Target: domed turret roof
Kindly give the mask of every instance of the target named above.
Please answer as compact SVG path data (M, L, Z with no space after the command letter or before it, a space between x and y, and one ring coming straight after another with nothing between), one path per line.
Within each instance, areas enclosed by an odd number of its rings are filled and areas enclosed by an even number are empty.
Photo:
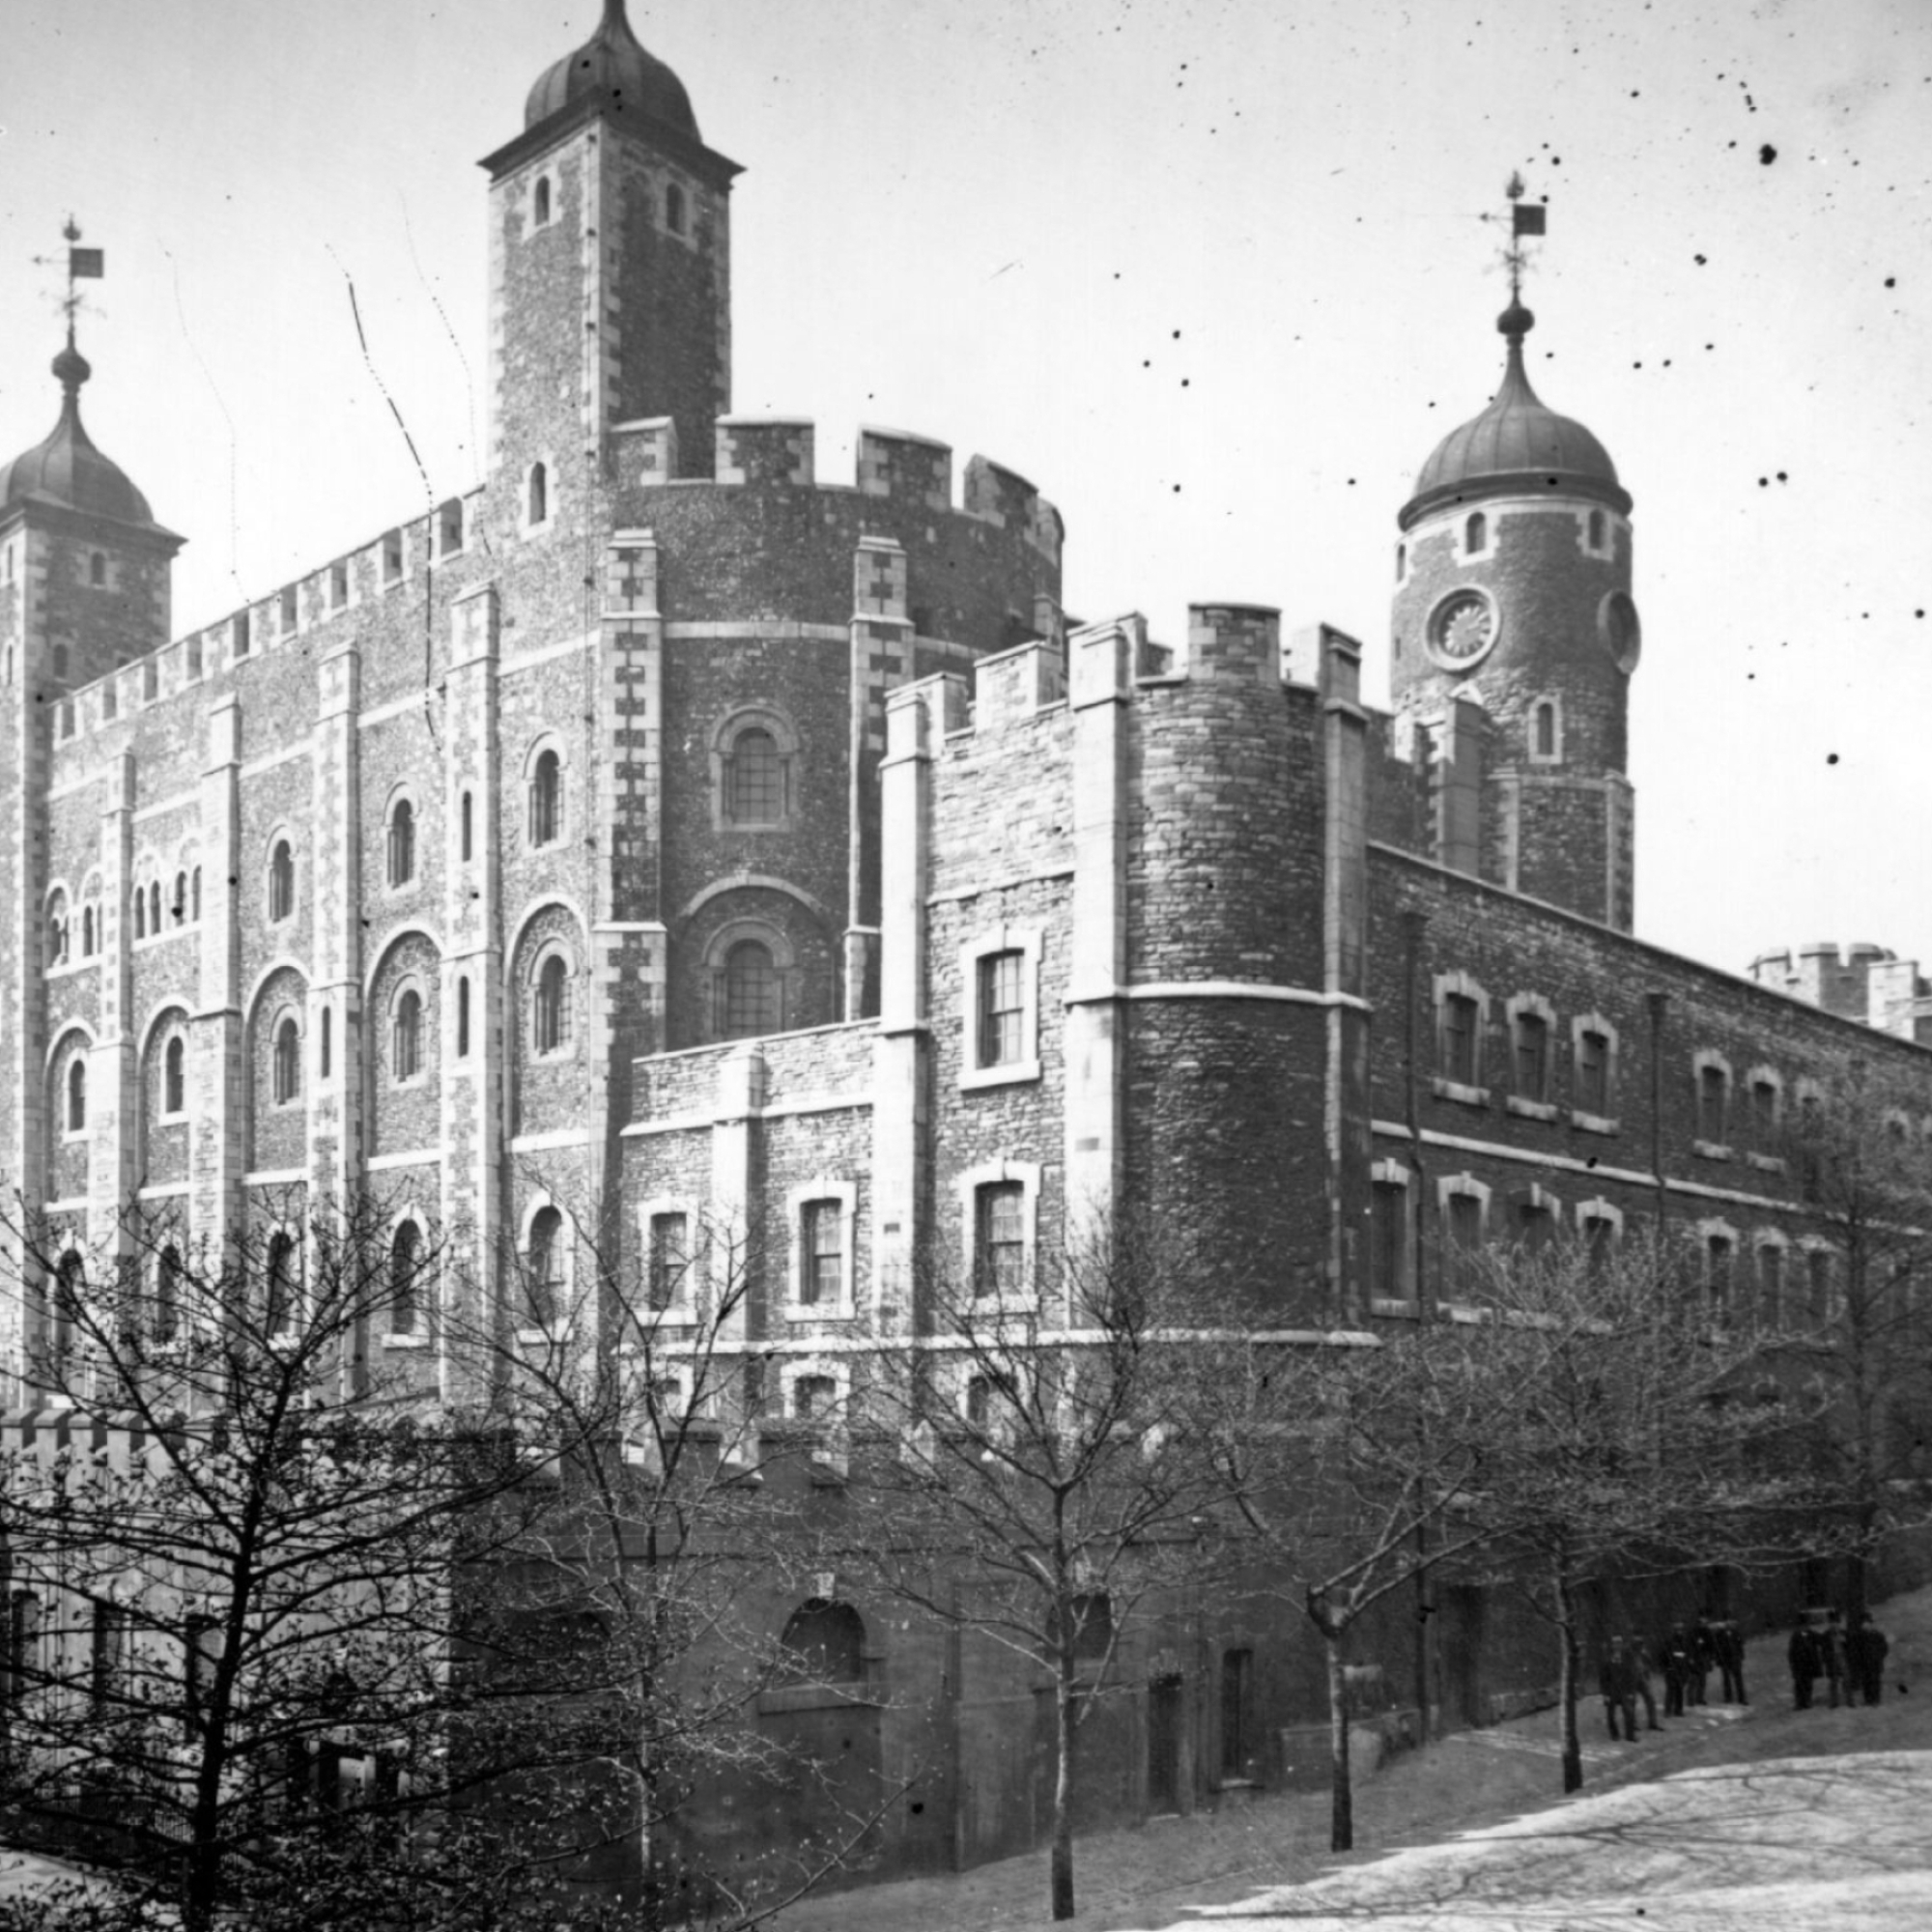
M93 443L81 421L77 391L93 372L70 337L67 346L53 361L52 370L64 386L64 399L60 418L49 436L0 469L0 517L29 499L110 519L122 524L156 528L148 501L118 466Z
M1523 368L1522 340L1535 320L1529 311L1514 300L1496 325L1509 341L1505 378L1492 402L1479 415L1449 433L1435 447L1417 475L1414 493L1398 519L1403 529L1442 505L1492 496L1554 490L1593 497L1626 513L1632 506L1605 447L1585 426L1548 408L1537 396Z
M576 101L592 97L607 97L613 105L640 112L697 141L700 137L686 89L671 69L641 48L626 18L624 0L606 0L600 26L583 45L547 69L530 91L526 107L526 127L533 127Z

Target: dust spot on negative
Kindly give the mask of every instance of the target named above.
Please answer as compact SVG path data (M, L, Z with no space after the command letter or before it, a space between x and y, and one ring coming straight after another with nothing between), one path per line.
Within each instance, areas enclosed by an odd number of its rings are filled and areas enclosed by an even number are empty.
M1827 759L1828 766L1835 766L1839 761L1839 755L1835 752L1828 754Z
M1767 143L1760 147L1758 157L1762 165L1771 165L1777 158L1777 152L1775 146Z

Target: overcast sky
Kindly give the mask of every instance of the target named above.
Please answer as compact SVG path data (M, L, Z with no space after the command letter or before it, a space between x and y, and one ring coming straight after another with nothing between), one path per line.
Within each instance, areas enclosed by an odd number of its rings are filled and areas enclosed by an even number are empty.
M735 407L815 416L821 477L849 481L853 428L882 422L987 453L1033 478L1066 517L1066 605L1087 619L1135 608L1175 638L1190 600L1249 599L1346 627L1368 644L1371 691L1384 695L1394 518L1433 443L1485 404L1500 373L1498 237L1478 219L1519 167L1550 214L1531 283L1530 373L1544 399L1600 435L1633 496L1645 651L1632 699L1639 931L1721 966L1809 938L1871 939L1931 964L1932 442L1932 8L1923 1L1359 0L668 0L632 11L639 37L684 78L706 141L745 166L733 198ZM594 28L599 1L11 0L0 93L0 452L38 441L56 414L57 254L70 207L108 262L83 330L88 427L190 544L176 568L176 632L208 622L420 509L424 487L358 348L346 289L353 275L374 359L442 496L477 481L486 367L484 177L473 163L518 131L528 85Z

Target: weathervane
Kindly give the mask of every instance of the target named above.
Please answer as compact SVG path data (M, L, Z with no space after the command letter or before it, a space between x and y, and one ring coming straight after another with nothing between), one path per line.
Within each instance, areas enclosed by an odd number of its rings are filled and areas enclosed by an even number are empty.
M1510 274L1512 307L1520 306L1521 278L1529 262L1521 243L1526 237L1543 237L1546 233L1547 207L1540 203L1524 203L1525 185L1519 171L1513 171L1504 190L1510 205L1504 213L1485 213L1481 219L1507 223L1510 238L1500 259Z
M68 245L65 262L67 289L58 305L66 318L69 347L73 347L76 317L82 305L83 298L75 284L81 279L100 279L104 273L104 253L102 249L77 246L83 233L71 213L61 233ZM35 257L36 266L62 267L60 257Z

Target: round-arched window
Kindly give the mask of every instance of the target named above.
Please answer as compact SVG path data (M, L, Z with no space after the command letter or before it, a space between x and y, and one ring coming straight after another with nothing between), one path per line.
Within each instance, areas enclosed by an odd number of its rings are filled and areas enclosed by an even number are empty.
M786 1674L795 1680L823 1683L853 1683L864 1675L865 1625L856 1609L850 1604L813 1597L790 1615L780 1641Z
M781 979L769 948L755 939L743 939L731 947L725 957L724 970L722 1033L727 1037L748 1037L773 1033L781 1030Z

